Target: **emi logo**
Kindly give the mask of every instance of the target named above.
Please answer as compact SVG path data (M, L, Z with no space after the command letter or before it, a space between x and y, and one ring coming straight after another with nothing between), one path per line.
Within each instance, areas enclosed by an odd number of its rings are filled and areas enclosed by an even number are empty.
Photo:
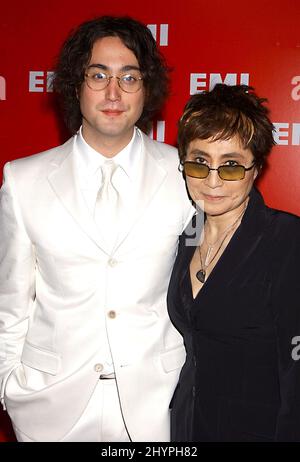
M45 71L30 71L29 74L29 92L51 92L53 91L52 84L52 80L54 75L54 71L43 72Z
M165 121L155 121L157 122L153 122L149 135L150 137L151 138L160 142L164 142L165 140Z
M0 100L6 100L6 81L4 77L0 76Z
M151 32L154 38L160 46L168 46L168 24L162 24L158 25L154 24L150 24L146 26L148 27L148 28Z
M202 92L206 90L211 90L215 85L219 83L223 83L229 85L233 85L242 84L249 85L249 73L239 73L241 74L233 73L228 73L223 76L219 73L209 73L211 74L203 73L190 73L190 95Z

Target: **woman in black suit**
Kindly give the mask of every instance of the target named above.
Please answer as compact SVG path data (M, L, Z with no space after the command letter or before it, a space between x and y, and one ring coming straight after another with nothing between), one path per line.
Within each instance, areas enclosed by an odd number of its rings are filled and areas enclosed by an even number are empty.
M171 319L184 338L187 355L171 405L172 441L300 441L300 231L299 218L291 214L272 209L265 205L262 197L253 185L273 145L273 128L263 101L247 86L230 86L219 84L211 91L192 96L179 123L179 136L178 140L180 159L189 193L198 210L190 226L180 238L180 246L169 286L168 305ZM206 220L201 220L201 209Z

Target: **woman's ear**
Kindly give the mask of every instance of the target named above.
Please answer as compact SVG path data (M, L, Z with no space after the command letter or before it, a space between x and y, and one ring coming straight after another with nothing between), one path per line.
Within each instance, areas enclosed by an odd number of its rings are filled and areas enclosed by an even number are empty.
M254 169L254 180L256 180L256 179L260 174L262 170L262 166L261 165L259 166L255 166Z

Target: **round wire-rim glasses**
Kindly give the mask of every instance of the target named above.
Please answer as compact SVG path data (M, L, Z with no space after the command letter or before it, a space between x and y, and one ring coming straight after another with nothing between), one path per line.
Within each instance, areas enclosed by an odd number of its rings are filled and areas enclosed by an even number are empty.
M112 78L116 78L119 86L121 90L127 93L134 93L140 90L142 86L142 82L143 78L136 72L127 72L119 76L109 75L105 72L96 68L90 67L85 74L85 80L89 88L95 91L100 91L105 89L109 85Z

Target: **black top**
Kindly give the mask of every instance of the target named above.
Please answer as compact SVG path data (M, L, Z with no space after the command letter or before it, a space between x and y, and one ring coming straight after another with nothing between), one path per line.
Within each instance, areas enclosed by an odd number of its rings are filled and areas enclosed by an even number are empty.
M193 299L189 268L196 246L185 246L187 236L184 232L180 239L179 250L171 278L168 295L168 308L171 319L184 338L187 355L171 405L171 432L173 441L300 441L300 219L294 215L268 208L257 190L253 188L247 208L240 225L198 295Z

